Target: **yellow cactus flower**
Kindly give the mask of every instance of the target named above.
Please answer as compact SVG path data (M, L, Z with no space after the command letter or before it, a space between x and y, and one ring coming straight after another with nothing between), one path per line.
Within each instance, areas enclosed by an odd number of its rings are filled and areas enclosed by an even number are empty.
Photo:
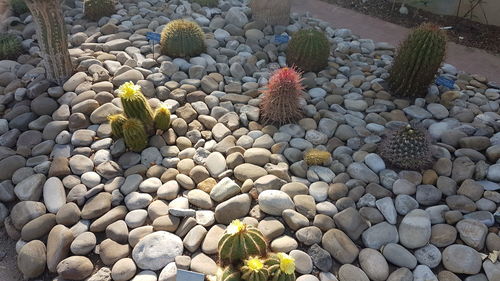
M125 98L129 98L131 97L141 90L141 86L139 85L135 85L133 82L129 81L131 82L126 82L122 84L119 88L119 92L121 96Z
M264 265L262 261L260 259L256 258L252 258L247 261L247 264L248 268L256 272L262 269Z
M241 220L235 219L237 220L233 220L229 226L227 228L227 233L232 235L235 234L242 232L244 229L245 231L245 224L240 221Z
M295 270L295 259L292 257L284 253L278 253L277 255L280 261L280 270L285 273L288 274L293 274Z

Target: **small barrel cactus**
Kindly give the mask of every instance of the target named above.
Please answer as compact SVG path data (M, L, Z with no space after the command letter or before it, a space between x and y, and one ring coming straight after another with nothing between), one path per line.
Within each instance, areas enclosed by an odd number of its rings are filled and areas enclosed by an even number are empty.
M115 0L84 0L84 15L89 19L94 21L98 21L99 19L103 17L108 16L108 17L115 13Z
M155 110L154 119L155 128L159 130L165 131L169 128L170 124L170 112L168 108L164 105L162 104Z
M154 129L153 113L152 109L147 100L141 91L141 87L131 82L126 82L119 87L119 94L125 114L129 118L135 118L143 122L146 131L150 132Z
M29 10L24 0L10 0L10 5L14 14L19 16L25 13L29 12Z
M433 162L431 148L431 137L424 129L411 127L411 124L403 127L391 130L387 134L379 145L379 152L382 157L383 158L396 168L410 170L423 170L432 166Z
M238 220L234 220L226 229L218 244L218 250L220 259L223 264L235 264L253 255L265 256L267 252L267 244L261 232L256 228L250 225L247 225Z
M254 257L247 260L245 260L244 264L241 268L240 270L242 274L241 277L243 280L250 281L267 281L269 276L269 274L268 270L265 266L263 261L257 257Z
M145 129L143 124L140 120L133 118L129 118L124 122L122 127L123 129L123 136L126 146L131 150L135 152L140 152L145 149L148 143L148 136Z
M409 97L425 97L428 87L433 81L445 55L446 45L446 33L433 24L423 24L412 32L400 46L390 71L389 84L393 93L398 96Z
M174 20L167 24L163 30L161 36L160 47L161 45L161 53L171 57L190 57L197 56L205 51L204 32L196 23L184 20Z
M126 122L127 118L122 114L115 114L107 117L108 121L109 120L112 131L112 135L116 138L122 138L123 136L123 124Z
M307 165L311 166L312 165L327 165L331 160L331 154L327 151L320 150L316 149L310 149L304 153L304 159Z
M278 253L272 255L267 259L265 263L268 268L269 272L271 276L270 281L296 281L295 270L295 259L288 255L284 253Z
M328 64L328 58L330 54L330 44L326 36L323 32L313 29L308 29L306 30L299 30L293 34L286 51L287 64L290 66L295 66L305 72L317 72L323 70Z
M216 276L216 281L240 281L241 279L241 273L237 270L236 270L231 266L227 266L229 267L221 268L219 266Z
M3 33L5 34L0 34L0 60L12 59L15 60L22 52L22 46L20 41L15 35L11 34Z
M193 3L198 3L200 6L205 7L203 6L212 7L217 7L219 3L219 0L192 0Z
M295 69L285 67L274 72L269 81L267 89L263 92L264 94L260 104L261 112L261 117L264 123L276 123L280 125L283 124L296 122L298 120L304 115L300 105L300 98L302 94L303 87L301 83L301 76Z

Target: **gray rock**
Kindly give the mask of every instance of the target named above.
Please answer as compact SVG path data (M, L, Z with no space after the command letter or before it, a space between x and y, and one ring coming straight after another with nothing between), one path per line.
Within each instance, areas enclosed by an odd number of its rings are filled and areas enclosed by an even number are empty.
M400 224L399 229L400 243L409 249L413 249L421 247L426 245L429 241L431 234L431 224L429 215L424 210L416 209L407 214L403 219Z
M261 210L271 215L280 216L284 210L289 209L294 209L295 205L292 200L285 192L277 190L266 190L259 194L259 205Z
M184 249L182 241L179 237L171 233L163 231L158 231L145 236L141 239L134 248L132 252L132 257L138 267L142 269L157 270L161 269L171 262L174 261L175 257L182 254Z

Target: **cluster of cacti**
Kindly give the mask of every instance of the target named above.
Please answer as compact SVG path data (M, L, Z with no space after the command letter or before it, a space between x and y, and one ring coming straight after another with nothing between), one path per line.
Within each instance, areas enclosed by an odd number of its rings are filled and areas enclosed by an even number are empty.
M113 136L116 138L123 138L126 145L131 151L139 152L146 148L148 141L148 137L157 129L162 131L167 130L170 124L170 112L166 106L160 105L153 114L151 107L141 91L141 87L131 82L126 82L120 86L119 91L120 98L124 110L124 114L117 114L108 116Z
M10 0L10 5L12 10L15 15L21 15L28 12L29 10L24 0Z
M295 69L286 67L274 72L269 81L267 88L264 92L260 105L262 122L267 123L275 123L280 125L283 124L296 122L298 120L304 115L300 103L300 98L302 94L303 87L301 83L301 75Z
M446 34L438 26L431 24L423 24L412 32L400 46L394 61L390 74L389 81L390 87L393 93L398 96L411 97L426 97L428 86L432 83L445 55L446 43Z
M193 3L197 3L201 6L213 7L217 7L219 3L219 0L192 0Z
M328 64L328 58L330 54L330 44L326 36L323 32L313 29L308 29L306 30L299 30L293 34L286 51L287 64L290 66L295 66L305 72L317 72L323 70Z
M206 50L204 38L205 36L203 30L194 22L184 20L175 20L168 23L162 31L160 45L162 54L172 57L190 57L197 56Z
M431 138L427 131L421 128L416 128L410 125L408 125L403 127L391 130L387 133L382 141L379 145L379 151L381 156L393 166L400 169L411 170L423 170L432 166L433 162L431 147L432 143Z
M295 281L295 259L284 253L271 254L267 257L267 244L261 232L256 228L250 225L245 224L238 220L234 220L226 229L218 244L218 250L221 264L229 264L225 267L220 267L217 273L217 281L266 281L270 280L275 281Z
M331 160L331 154L327 151L325 151L317 149L309 149L311 150L307 150L304 154L304 161L305 161L307 165L311 166L312 165L327 165Z
M16 59L18 55L22 52L22 46L20 41L15 35L11 34L3 33L4 34L0 34L0 60L11 59Z
M84 16L91 20L96 21L103 17L108 16L108 17L115 13L115 0L84 0Z
M251 0L250 5L252 12L252 18L256 21L261 21L268 25L283 25L287 26L289 24L290 18L291 0Z
M47 79L61 85L73 74L73 67L68 49L66 26L62 10L62 0L25 0L34 20L37 37L41 55L43 59L45 67Z

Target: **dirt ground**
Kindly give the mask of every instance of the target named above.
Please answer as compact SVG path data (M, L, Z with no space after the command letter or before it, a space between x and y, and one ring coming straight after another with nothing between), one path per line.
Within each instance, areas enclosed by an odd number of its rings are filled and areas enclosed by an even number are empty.
M15 250L15 246L16 242L9 238L7 234L3 228L0 229L0 281L19 281L23 280L22 275L17 268L17 254Z

